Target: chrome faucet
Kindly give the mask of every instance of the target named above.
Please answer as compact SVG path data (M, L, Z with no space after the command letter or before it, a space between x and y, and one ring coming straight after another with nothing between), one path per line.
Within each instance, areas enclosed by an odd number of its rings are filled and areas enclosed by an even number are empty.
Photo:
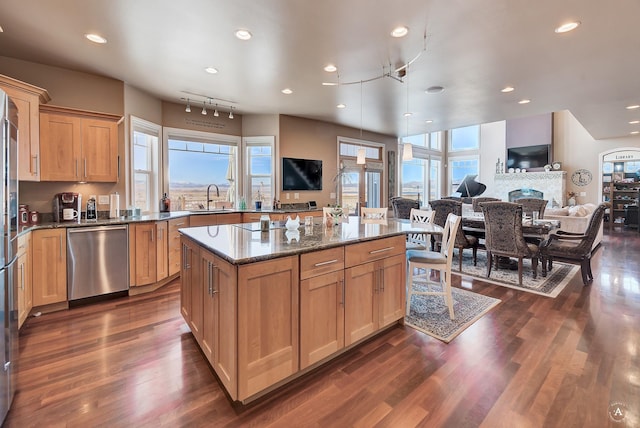
M216 196L219 197L220 195L218 186L215 184L209 184L207 188L207 211L211 210L210 209L210 202L212 201L210 198L210 190L211 186L215 186L216 190Z

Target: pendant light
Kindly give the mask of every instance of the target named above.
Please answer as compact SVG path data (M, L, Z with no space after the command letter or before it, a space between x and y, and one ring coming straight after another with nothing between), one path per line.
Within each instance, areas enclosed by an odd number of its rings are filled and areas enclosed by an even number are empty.
M364 147L360 146L357 150L356 164L361 165L366 164L366 150ZM362 85L363 83L361 79L360 84L360 111L361 115L360 120L360 140L362 140L362 131L363 113L363 109L362 104L363 106L362 93Z
M405 73L406 87L407 92L406 97L406 110L405 114L406 122L406 133L405 138L409 138L409 118L411 114L409 110L409 96L408 73L408 69L409 69L408 65L405 69L406 75ZM413 159L412 144L411 142L405 142L403 146L403 153L402 157L403 161L408 161Z

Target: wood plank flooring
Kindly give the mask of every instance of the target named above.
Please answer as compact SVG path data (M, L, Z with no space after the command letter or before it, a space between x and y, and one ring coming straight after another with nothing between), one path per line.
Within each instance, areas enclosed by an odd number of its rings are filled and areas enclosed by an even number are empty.
M579 273L559 296L554 299L475 281L471 282L454 277L454 285L502 299L502 303L447 345L412 329L399 326L357 348L307 376L248 406L234 406L226 397L179 314L179 285L177 281L149 295L129 297L28 319L21 331L18 392L4 426L10 427L51 426L113 427L200 426L223 427L249 426L298 427L636 427L640 424L640 234L633 231L606 233L603 244L593 259L594 284L583 288ZM625 418L614 423L609 416L609 405L622 402Z

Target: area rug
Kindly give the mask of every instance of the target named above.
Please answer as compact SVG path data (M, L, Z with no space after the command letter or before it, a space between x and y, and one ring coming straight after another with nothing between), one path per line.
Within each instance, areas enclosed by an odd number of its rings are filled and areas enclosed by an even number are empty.
M576 274L580 270L580 266L553 261L553 270L547 273L547 277L542 277L540 262L538 265L538 274L536 279L533 278L530 259L525 259L523 263L523 283L520 287L518 283L518 271L514 270L493 268L489 279L486 276L486 271L487 261L486 252L479 250L477 254L477 266L473 266L472 255L471 250L463 251L463 260L462 273L458 269L459 264L458 257L458 251L456 251L452 262L452 273L494 284L550 297L554 298L560 293Z
M411 299L410 314L405 317L405 325L409 326L444 342L448 343L468 327L502 301L497 299L454 287L452 287L452 294L454 302L454 308L455 320L450 320L449 311L442 296L424 295L413 295ZM419 290L422 285L417 283L413 285ZM439 287L431 287L434 292Z

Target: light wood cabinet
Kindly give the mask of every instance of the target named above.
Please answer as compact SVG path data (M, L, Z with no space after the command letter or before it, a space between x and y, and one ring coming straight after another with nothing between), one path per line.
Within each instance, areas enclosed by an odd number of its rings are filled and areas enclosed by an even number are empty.
M168 220L168 275L171 276L180 272L181 264L181 249L179 229L189 227L189 217L182 217Z
M220 225L229 224L242 223L242 213L216 213L214 214L196 214L191 216L190 221L190 227L203 226Z
M158 221L156 224L156 269L156 281L159 281L168 277L168 236L168 221Z
M350 245L345 248L345 260L348 267L345 272L345 347L402 318L404 314L404 306L406 289L405 244L404 237L399 236Z
M236 362L237 362L236 321L237 272L235 266L214 255L208 251L200 249L200 275L203 285L203 318L201 347L222 383L228 391L232 391L234 398L237 387Z
M4 90L13 101L18 109L19 120L18 123L18 143L19 147L18 152L18 168L19 180L24 181L40 181L40 135L39 112L40 104L44 104L50 101L50 96L46 90L11 78L0 74L0 89Z
M55 106L41 106L40 112L41 181L76 181L99 182L118 182L118 121L121 117L111 114L91 112Z
M168 277L169 260L168 235L168 221L153 222L132 224L129 225L130 282L130 286L140 286L152 284Z
M238 266L238 332L237 336L238 352L238 399L243 400L296 373L299 368L298 326L299 314L298 291L299 287L298 256L290 256Z
M31 233L27 233L18 237L18 247L17 260L18 268L17 275L18 285L17 289L18 303L18 326L21 327L28 316L33 306L32 273L31 237Z
M58 229L40 229L32 231L32 243L33 267L32 271L33 289L33 306L39 306L63 302L67 301L66 230L62 228Z
M200 344L202 336L203 308L203 290L202 283L200 279L200 248L198 244L183 236L181 239L182 254L181 269L181 313L189 326L195 338Z

